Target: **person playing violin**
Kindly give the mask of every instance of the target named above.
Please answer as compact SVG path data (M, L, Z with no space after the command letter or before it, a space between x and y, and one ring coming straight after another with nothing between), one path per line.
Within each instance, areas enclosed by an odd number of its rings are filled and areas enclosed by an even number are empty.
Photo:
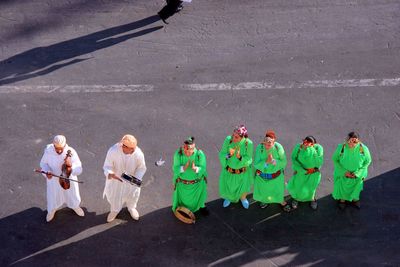
M47 212L46 221L49 222L53 219L57 210L61 208L61 206L65 204L74 211L77 215L83 217L85 212L80 207L81 200L78 183L70 183L61 178L55 177L53 175L59 175L76 180L78 175L82 174L82 164L76 151L66 143L66 137L62 135L56 135L53 140L52 144L47 144L40 162L41 171L45 172L44 176L47 178Z

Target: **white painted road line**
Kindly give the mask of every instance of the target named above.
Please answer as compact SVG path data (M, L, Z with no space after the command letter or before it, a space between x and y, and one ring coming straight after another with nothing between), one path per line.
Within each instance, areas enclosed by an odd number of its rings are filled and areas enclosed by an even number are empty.
M149 85L143 84L145 85L80 85L52 86L0 86L0 93L51 93L55 92L62 93L114 93L123 92L134 93L151 92L155 89L153 85Z
M336 80L312 80L301 82L289 82L285 83L269 82L244 82L235 84L231 83L217 83L195 84L181 84L179 89L186 91L209 91L250 90L278 89L311 88L344 88L367 87L391 87L400 85L400 78L390 78L388 79L358 79ZM62 93L117 93L122 92L133 93L154 92L155 85L143 84L141 85L80 85L52 86L48 85L40 86L0 86L0 93L10 94L13 93L51 93L55 92Z
M198 84L182 84L180 89L187 91L216 91L239 90L251 90L274 89L281 89L304 88L340 88L363 87L377 87L400 86L400 78L392 78L390 79L358 79L336 80L313 80L302 82L290 82L286 83L266 82L247 82L235 84L231 83L220 83Z

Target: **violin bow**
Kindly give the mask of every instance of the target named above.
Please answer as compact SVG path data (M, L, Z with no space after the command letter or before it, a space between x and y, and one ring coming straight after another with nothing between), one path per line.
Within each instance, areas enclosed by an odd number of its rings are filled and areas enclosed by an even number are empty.
M83 183L83 181L79 181L74 179L64 177L59 175L51 174L52 176L64 179L75 182L79 183ZM34 172L45 174L47 175L49 173L38 169L34 169Z

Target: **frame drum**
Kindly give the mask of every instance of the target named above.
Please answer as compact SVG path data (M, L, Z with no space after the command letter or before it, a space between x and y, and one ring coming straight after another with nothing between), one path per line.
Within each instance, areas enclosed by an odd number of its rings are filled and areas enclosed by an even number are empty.
M194 224L196 219L194 214L188 209L184 207L180 206L181 207L177 207L174 213L175 216L181 221L187 224Z

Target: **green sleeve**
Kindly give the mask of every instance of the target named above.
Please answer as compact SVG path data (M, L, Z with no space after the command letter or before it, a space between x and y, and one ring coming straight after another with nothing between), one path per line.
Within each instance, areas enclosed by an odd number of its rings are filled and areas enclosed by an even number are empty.
M365 174L368 167L371 164L372 160L369 150L367 147L368 146L363 145L364 155L365 157L363 162L361 166L358 170L354 172L354 175L358 178ZM361 177L364 178L366 177Z
M207 177L207 171L206 173L207 166L206 161L206 157L203 151L202 150L198 150L198 154L197 156L199 157L198 162L199 173L198 173L200 177Z
M260 171L264 172L265 162L265 161L262 157L261 152L262 154L262 148L263 144L259 144L256 148L254 163L254 166L256 170L260 170Z
M231 137L229 135L225 140L221 149L219 153L219 157L220 163L223 168L226 167L227 163L226 161L226 157L228 153L228 148Z
M253 142L249 139L248 139L244 142L247 142L247 144L248 145L244 144L246 153L241 155L242 159L241 160L241 167L247 167L251 166L251 165L253 161Z
M340 164L340 155L343 145L344 144L339 144L336 149L332 157L332 160L334 165L335 171L336 169L338 173L343 173L343 174L348 171Z
M305 170L304 166L302 165L298 159L299 151L301 144L297 144L294 148L291 155L292 162L292 166L293 170L298 172L301 171Z
M277 149L278 147L278 151L279 159L275 159L276 161L276 167L279 169L285 169L285 168L287 164L287 160L286 155L284 149L282 145L278 144Z
M317 168L321 168L323 164L324 158L324 154L323 147L321 145L317 144L314 145L317 153L316 158L316 166Z
M174 155L173 162L173 184L175 184L176 177L177 178L178 178L180 173L181 167L181 161L180 163L181 156L179 152L181 150L177 149Z

